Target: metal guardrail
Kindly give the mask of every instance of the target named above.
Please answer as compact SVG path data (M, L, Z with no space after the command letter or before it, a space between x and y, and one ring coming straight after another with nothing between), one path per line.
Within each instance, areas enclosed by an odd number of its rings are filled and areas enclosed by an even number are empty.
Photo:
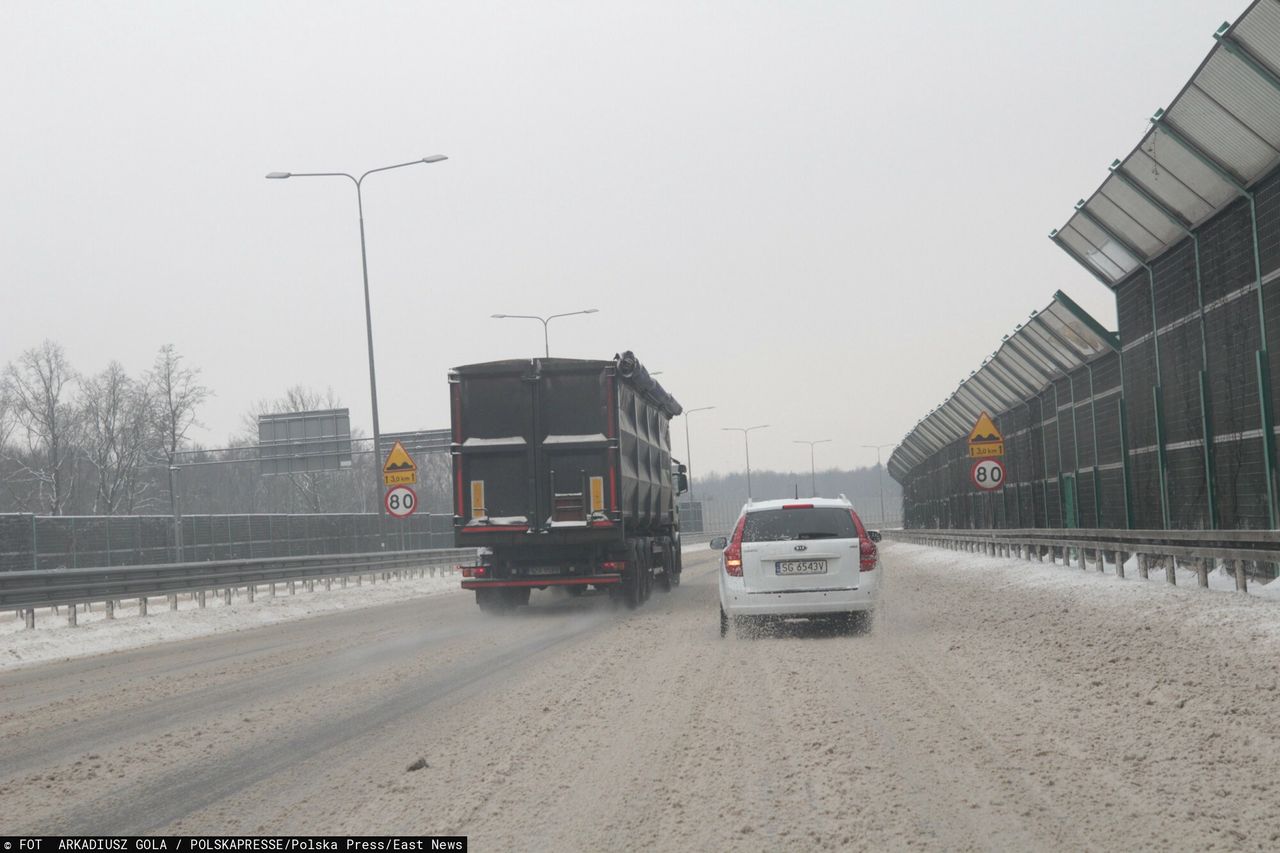
M1280 530L1137 530L1030 528L1026 529L931 529L885 530L882 535L891 540L1035 561L1060 555L1066 564L1076 559L1083 570L1090 555L1097 572L1104 572L1104 555L1111 555L1118 577L1124 578L1124 564L1130 555L1136 556L1140 577L1147 578L1151 567L1163 567L1169 583L1176 584L1176 562L1178 558L1195 563L1198 585L1207 589L1209 572L1214 561L1221 561L1233 571L1237 591L1247 592L1247 563L1280 564Z
M116 600L138 598L142 614L146 611L146 599L151 596L170 595L171 609L175 607L177 593L197 593L203 596L210 589L223 589L229 599L231 589L245 588L250 602L258 585L335 579L372 573L410 570L445 565L475 557L475 549L467 548L236 560L119 567L10 572L0 573L0 609L20 610L29 628L34 626L34 608L72 605L68 610L69 623L74 624L75 605L107 601L109 614Z

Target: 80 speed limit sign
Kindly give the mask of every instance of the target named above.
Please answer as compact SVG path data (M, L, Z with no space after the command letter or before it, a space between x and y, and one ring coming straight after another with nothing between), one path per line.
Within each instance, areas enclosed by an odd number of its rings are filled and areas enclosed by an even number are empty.
M977 488L985 490L994 490L1002 487L1005 477L1005 467L1000 460L992 458L986 458L976 461L971 470L971 480Z
M384 501L387 512L393 517L398 519L407 517L414 513L417 505L416 494L413 489L406 486L398 486L388 491Z

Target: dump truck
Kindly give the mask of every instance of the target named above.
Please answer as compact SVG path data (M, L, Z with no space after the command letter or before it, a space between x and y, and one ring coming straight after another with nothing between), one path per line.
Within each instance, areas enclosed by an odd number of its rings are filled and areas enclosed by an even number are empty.
M634 609L646 600L655 584L667 590L679 584L681 569L679 521L676 498L687 490L686 467L671 457L670 419L682 412L680 405L646 370L630 350L609 360L542 358L497 361L456 367L450 373L455 545L479 550L474 565L461 567L462 587L474 591L481 611L504 612L529 603L531 590L560 587L573 596L591 589L607 591L618 603Z

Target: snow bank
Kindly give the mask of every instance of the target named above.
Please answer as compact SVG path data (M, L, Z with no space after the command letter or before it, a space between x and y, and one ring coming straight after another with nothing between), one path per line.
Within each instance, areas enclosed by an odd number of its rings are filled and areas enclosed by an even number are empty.
M356 585L352 578L345 589L337 585L326 591L318 582L315 592L309 592L298 582L296 595L289 595L287 583L277 584L277 597L271 599L267 586L260 587L252 604L238 592L229 606L218 596L209 596L204 610L186 594L179 595L179 611L171 611L164 596L149 598L148 617L138 617L137 600L125 600L115 612L115 620L106 620L103 602L94 603L92 612L77 614L78 627L68 627L65 607L54 613L50 608L38 608L35 630L25 630L22 620L10 611L0 618L0 671L52 660L74 658L199 637L222 632L245 630L286 621L459 591L460 575L445 575Z

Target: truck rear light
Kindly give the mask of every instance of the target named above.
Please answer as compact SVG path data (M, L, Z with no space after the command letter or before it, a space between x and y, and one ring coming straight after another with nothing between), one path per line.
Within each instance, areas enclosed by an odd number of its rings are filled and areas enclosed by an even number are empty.
M600 564L600 570L604 572L621 573L625 571L627 565L626 561L605 561Z
M724 551L724 564L726 575L733 577L743 577L741 549L745 519L745 515L739 519L729 543Z
M875 544L867 538L860 538L860 571L872 571L877 567L878 557L878 550Z
M460 572L464 578L482 578L486 576L486 567L482 566L459 566Z

